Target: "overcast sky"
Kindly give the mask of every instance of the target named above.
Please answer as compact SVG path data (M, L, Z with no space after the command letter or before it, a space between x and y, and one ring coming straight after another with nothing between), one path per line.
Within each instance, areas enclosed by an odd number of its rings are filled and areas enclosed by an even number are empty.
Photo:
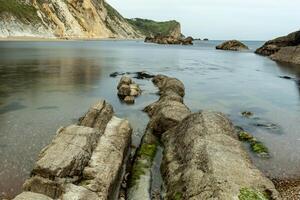
M266 40L292 32L300 29L300 0L107 0L107 2L117 9L124 17L131 18L137 17L158 20L166 20L175 19L181 23L183 34L192 36L196 38L223 39L258 40Z

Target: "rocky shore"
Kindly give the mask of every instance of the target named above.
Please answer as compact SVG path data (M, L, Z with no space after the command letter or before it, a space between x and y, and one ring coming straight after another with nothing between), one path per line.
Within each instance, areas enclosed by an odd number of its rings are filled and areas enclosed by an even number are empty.
M292 63L293 64L300 64L300 31L296 31L296 32L291 33L286 36L284 36L268 41L261 47L256 50L255 53L265 56L269 56L272 60L280 62Z
M231 41L226 41L223 43L217 46L216 45L216 49L220 50L224 50L237 51L247 50L249 49L246 45L239 41L235 40L229 40Z
M52 142L40 152L30 177L24 184L24 192L17 196L16 200L30 199L47 200L54 199L75 200L96 199L149 200L164 199L169 200L197 199L280 200L281 198L272 181L263 175L252 163L241 141L240 134L237 129L224 113L204 111L194 113L184 104L185 86L180 80L163 75L157 75L152 78L153 84L158 88L159 100L143 108L150 118L140 145L134 155L126 172L131 142L132 130L129 121L115 117L112 106L104 101L100 101L89 109L85 116L79 119L78 124L72 125L59 129ZM164 148L162 156L162 163L160 167L163 182L159 191L155 190L153 184L158 179L157 175L153 170L154 163L160 147ZM279 192L288 196L289 191L293 191L297 187L291 187ZM130 85L127 78L122 77L121 85L125 83ZM282 182L275 182L279 189L283 189ZM251 112L243 112L244 116L250 116Z

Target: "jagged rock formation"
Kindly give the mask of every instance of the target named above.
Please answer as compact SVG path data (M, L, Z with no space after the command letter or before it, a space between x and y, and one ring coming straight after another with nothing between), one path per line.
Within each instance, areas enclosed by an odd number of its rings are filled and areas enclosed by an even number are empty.
M256 50L255 53L265 56L270 56L270 58L276 61L296 64L300 64L300 31L296 31L296 32L291 33L286 36L284 36L268 41L261 47Z
M179 45L193 45L193 39L192 37L182 38L171 36L159 35L157 35L153 37L146 37L144 42L149 43L166 44Z
M226 50L237 51L247 50L249 49L246 45L239 41L235 40L229 40L231 41L226 41L223 43L217 46L216 45L216 49L222 50Z
M113 116L113 110L111 106L104 101L101 101L93 106L81 120L78 125L73 125L59 129L51 144L42 150L32 172L32 176L24 183L23 187L25 192L17 196L16 199L65 199L63 200L84 199L96 200L101 199L116 199L124 171L124 165L126 162L131 141L131 136L132 130L128 121Z
M132 19L127 19L127 21L139 30L146 36L149 37L153 37L157 35L171 36L172 37L176 38L180 38L182 34L181 33L181 27L180 23L174 20L170 21L161 22L157 22L152 20L136 18Z

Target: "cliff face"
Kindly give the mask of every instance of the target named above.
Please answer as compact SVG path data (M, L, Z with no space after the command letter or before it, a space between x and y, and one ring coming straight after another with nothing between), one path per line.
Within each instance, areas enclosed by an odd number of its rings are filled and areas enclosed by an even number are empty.
M53 37L66 38L107 38L111 37L116 38L141 38L145 36L137 29L136 29L113 8L103 0L0 0L0 37L16 37L20 36L35 37L42 37L49 38Z

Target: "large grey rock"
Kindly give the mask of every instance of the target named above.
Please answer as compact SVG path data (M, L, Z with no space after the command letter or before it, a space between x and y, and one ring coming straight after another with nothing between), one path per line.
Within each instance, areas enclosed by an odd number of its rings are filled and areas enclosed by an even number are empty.
M192 200L201 199L222 199L226 200L239 199L245 190L261 195L268 194L270 199L276 200L280 198L272 182L263 175L251 162L241 143L237 139L234 127L229 119L221 113L211 112L203 112L190 115L181 122L174 128L166 132L162 136L162 140L165 147L164 153L162 170L167 193L165 199L188 199Z
M293 46L283 47L277 52L270 56L271 59L280 62L284 62L289 63L296 64L300 65L300 45L298 46Z
M223 50L238 51L247 50L249 49L246 45L239 41L235 40L229 40L231 41L226 41L223 43L217 46L216 45L216 49Z
M88 189L97 193L100 199L113 199L114 195L117 195L113 192L118 191L126 160L131 142L131 138L132 130L128 121L115 117L113 117L107 126L105 132L99 140L97 145L89 162L87 167L83 170L83 181Z
M102 100L98 102L93 106L91 107L84 117L82 117L79 121L79 125L98 129L101 136L103 134L107 124L111 119L114 113L112 106L105 101L103 100Z
M55 177L69 177L76 176L80 175L82 171L87 164L97 143L99 135L98 131L94 129L87 127L72 125L67 127L59 129L56 136L50 145L49 145L41 152L33 170L32 173L46 178Z
M53 200L53 199L41 194L30 192L24 192L20 194L13 199L15 200Z

